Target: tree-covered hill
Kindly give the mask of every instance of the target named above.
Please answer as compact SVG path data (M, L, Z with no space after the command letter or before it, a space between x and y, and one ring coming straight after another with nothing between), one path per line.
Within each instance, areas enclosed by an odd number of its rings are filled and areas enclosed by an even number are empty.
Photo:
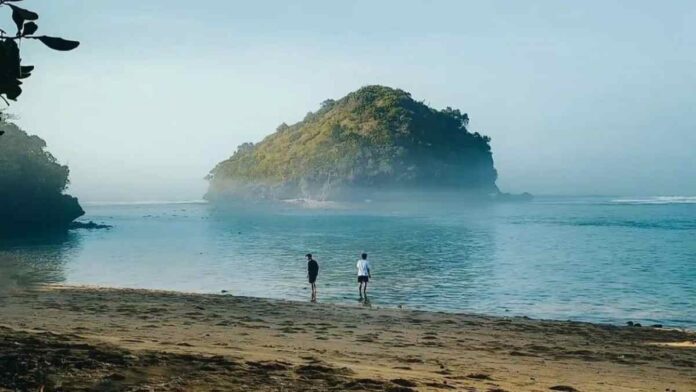
M40 137L29 135L14 124L0 120L0 130L5 132L0 138L0 233L31 231L43 229L63 229L68 227L72 221L84 213L76 198L63 194L68 182L69 171L67 166L60 165L50 153L45 150L46 144Z
M352 191L413 190L442 190L463 191L484 194L499 193L495 183L497 177L488 137L468 130L469 116L455 109L436 110L414 99L405 91L382 86L366 86L340 99L324 101L317 112L307 114L304 120L292 125L281 124L275 132L257 144L245 143L228 159L218 164L209 175L210 186L207 197L212 200L237 197L272 199L296 198L339 199L350 197Z

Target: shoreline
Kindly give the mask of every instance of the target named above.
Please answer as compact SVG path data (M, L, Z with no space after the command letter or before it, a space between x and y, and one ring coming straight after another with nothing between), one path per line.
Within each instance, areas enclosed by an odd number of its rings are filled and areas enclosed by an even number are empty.
M494 313L458 310L438 309L427 309L419 307L412 307L406 304L400 305L373 303L368 306L356 305L354 300L337 301L333 300L323 301L319 300L318 305L338 306L355 309L368 308L378 310L392 310L429 313L448 315L491 317L507 319L524 319L533 321L564 322L614 327L627 327L627 322L636 323L643 328L649 328L678 331L696 334L696 324L687 326L672 325L667 322L642 319L607 321L585 319L579 318L575 319L569 318L547 318L511 313L507 314L502 312ZM93 289L132 290L148 292L208 296L217 296L264 300L274 302L297 304L305 304L306 300L244 295L238 295L224 289L218 292L177 290L173 289L160 289L138 288L123 286L108 286L92 284L46 283L41 283L43 287L84 289L88 290Z
M696 334L692 331L546 320L378 307L373 308L225 295L80 286L48 285L0 293L0 391L46 387L45 391L63 388L69 390L102 387L106 389L153 388L163 390L343 390L408 391L421 390L516 391L663 391L667 390L696 391ZM47 357L43 366L18 366ZM16 362L12 378L7 370L10 356ZM61 367L61 361L83 366Z

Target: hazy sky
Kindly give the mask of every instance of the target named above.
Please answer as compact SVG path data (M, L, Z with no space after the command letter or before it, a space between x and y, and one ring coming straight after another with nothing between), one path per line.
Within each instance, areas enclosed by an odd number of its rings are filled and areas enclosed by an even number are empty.
M10 107L21 126L47 140L51 152L71 167L71 192L85 200L166 200L199 199L205 190L204 176L216 163L230 156L240 142L260 140L282 122L297 122L326 98L338 98L366 84L381 84L401 88L436 108L455 107L470 114L472 129L490 135L502 190L551 194L696 195L696 2L692 1L340 1L295 1L65 0L47 1L31 0L22 5L40 12L39 31L83 41L75 52L56 53L34 42L23 43L24 62L37 65L19 102ZM12 27L7 8L4 17L6 28Z

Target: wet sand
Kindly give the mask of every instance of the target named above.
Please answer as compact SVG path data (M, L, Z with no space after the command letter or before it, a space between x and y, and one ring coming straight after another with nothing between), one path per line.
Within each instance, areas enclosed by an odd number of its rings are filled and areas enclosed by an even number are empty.
M696 333L646 327L620 327L582 323L479 316L291 302L220 295L202 295L168 292L57 286L42 287L0 292L0 391L29 390L107 390L160 391L176 390L261 391L354 390L376 391L451 390L497 392L506 391L696 391Z

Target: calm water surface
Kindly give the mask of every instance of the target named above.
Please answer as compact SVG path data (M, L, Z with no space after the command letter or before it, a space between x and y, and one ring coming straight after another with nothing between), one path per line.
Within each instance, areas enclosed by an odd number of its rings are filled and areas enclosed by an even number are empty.
M237 207L224 212L202 203L109 205L86 205L87 219L114 225L110 230L76 231L58 238L26 240L0 239L0 263L23 267L22 272L9 273L0 269L0 285L12 279L214 293L227 289L231 294L299 300L308 300L304 254L311 251L320 263L319 302L358 304L354 263L361 251L369 252L375 276L370 287L372 305L458 312L467 312L618 323L630 320L696 329L696 198L654 198L617 200L612 198L539 198L531 203L462 205L442 203L436 205L423 203L372 205L368 208L328 210L297 208L257 211Z

